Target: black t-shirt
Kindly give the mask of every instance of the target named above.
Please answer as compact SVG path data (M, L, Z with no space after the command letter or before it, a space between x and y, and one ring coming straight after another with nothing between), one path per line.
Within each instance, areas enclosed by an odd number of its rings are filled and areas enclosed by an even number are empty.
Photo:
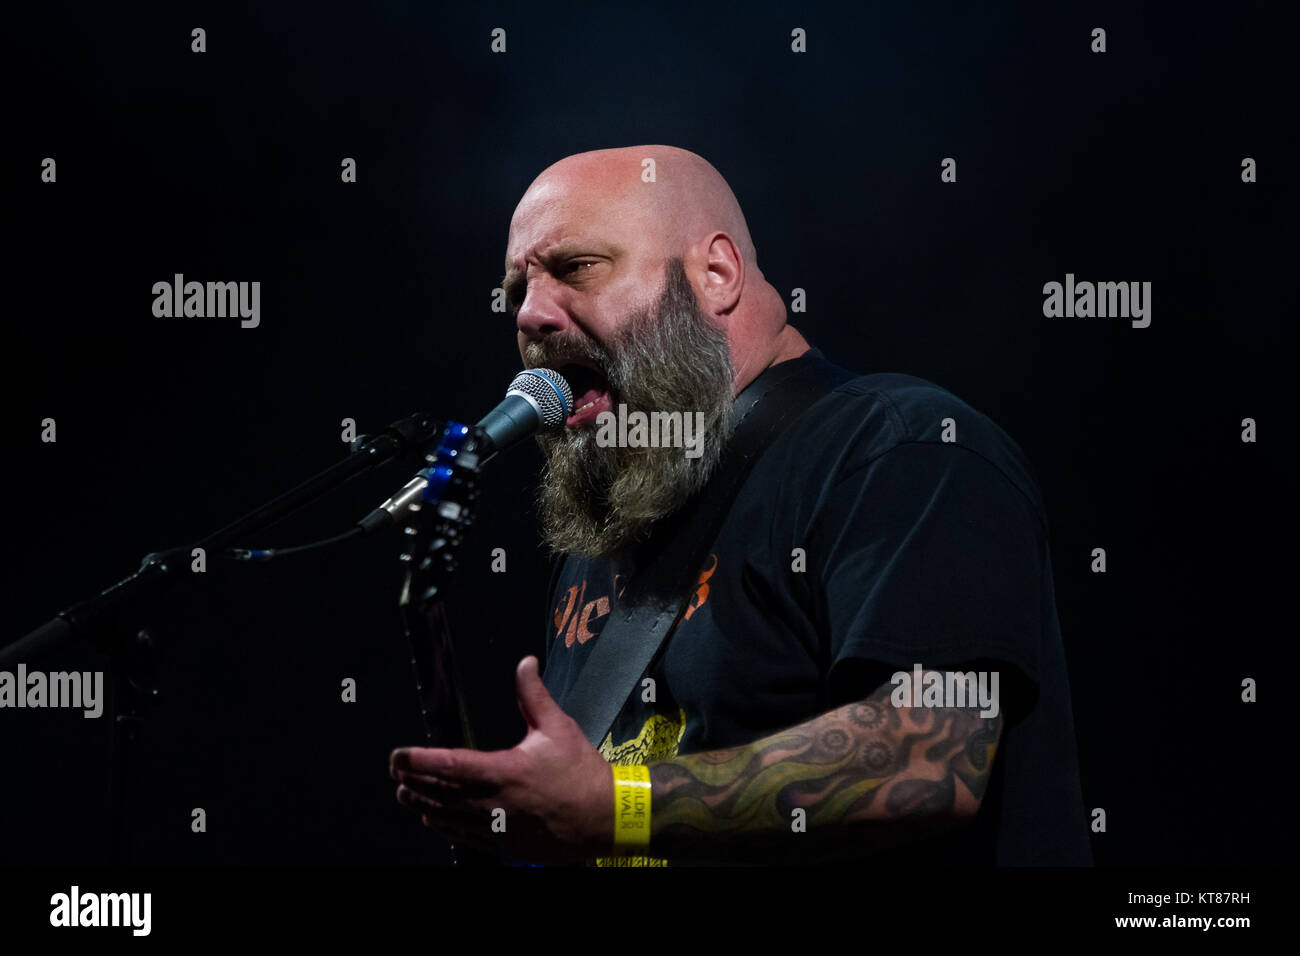
M925 864L1086 865L1092 862L1080 789L1070 694L1055 603L1044 510L1030 467L1016 444L993 422L933 383L898 373L853 377L816 402L763 453L734 500L683 617L651 672L654 701L642 687L633 693L600 749L610 762L634 764L748 743L867 696L895 673L912 669L999 670L1003 736L980 811L969 824L937 840L875 855L875 860ZM561 707L627 583L627 570L609 562L569 558L558 564L553 579L544 682ZM794 362L825 362L816 349Z

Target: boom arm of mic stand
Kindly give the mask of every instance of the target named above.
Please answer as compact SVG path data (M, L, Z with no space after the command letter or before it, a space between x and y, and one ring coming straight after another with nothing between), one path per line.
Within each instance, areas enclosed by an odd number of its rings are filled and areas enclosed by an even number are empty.
M350 456L193 545L147 555L139 569L90 600L74 605L12 644L0 649L0 670L31 658L77 634L95 639L96 624L109 612L145 593L150 585L159 581L183 556L186 560L192 547L202 548L207 552L218 552L250 534L264 530L288 515L317 500L355 478L372 471L390 462L404 458L433 442L442 432L443 423L427 414L416 414L390 424L383 432L357 443Z

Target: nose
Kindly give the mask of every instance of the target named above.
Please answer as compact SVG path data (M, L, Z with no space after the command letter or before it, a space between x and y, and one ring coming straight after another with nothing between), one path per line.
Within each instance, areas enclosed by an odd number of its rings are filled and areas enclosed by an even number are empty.
M559 300L553 283L549 282L546 277L539 277L529 283L525 299L517 314L516 323L520 335L527 340L537 341L550 334L565 332L571 328L572 323Z

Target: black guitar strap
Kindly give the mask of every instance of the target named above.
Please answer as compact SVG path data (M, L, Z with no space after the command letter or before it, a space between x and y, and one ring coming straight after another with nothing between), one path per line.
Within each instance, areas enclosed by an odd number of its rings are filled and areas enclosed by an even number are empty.
M625 704L664 647L687 604L699 574L734 500L756 461L773 441L819 398L855 375L827 361L819 350L814 349L797 358L769 367L738 395L731 411L732 435L712 478L695 498L664 523L636 553L632 577L562 707L578 723L593 746L599 746Z

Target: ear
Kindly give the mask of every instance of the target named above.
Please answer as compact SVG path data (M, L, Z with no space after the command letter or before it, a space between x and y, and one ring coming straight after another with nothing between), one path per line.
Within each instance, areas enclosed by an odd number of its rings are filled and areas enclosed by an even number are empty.
M744 259L738 247L729 235L723 232L716 232L707 239L703 251L704 267L700 291L701 308L714 315L725 315L731 312L739 302L746 276Z

